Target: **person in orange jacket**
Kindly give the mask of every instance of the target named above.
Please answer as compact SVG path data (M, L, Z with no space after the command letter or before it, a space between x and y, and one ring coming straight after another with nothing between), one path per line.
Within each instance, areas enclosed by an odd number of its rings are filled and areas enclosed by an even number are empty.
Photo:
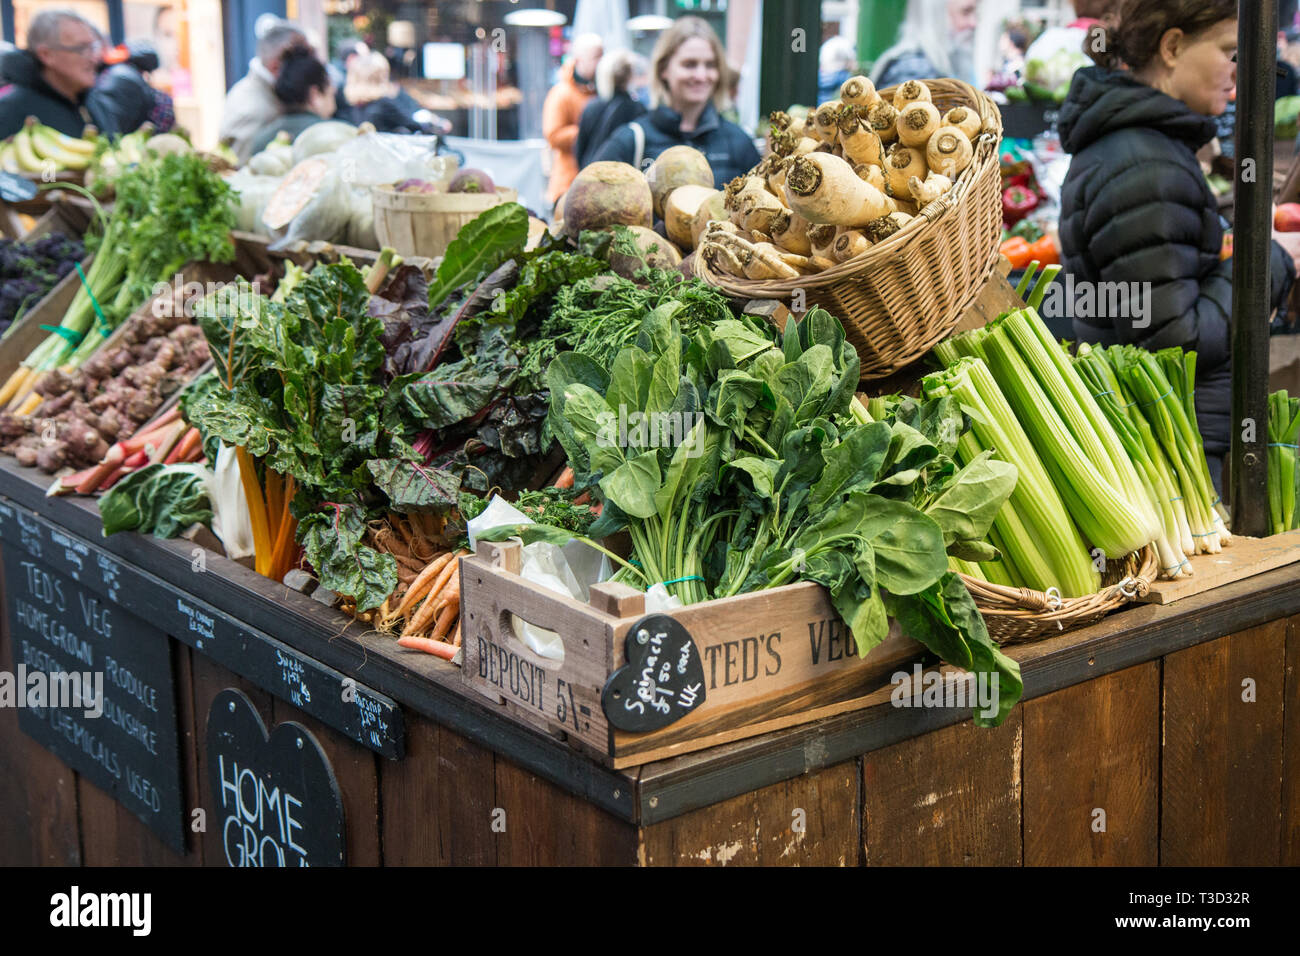
M542 131L552 149L553 162L548 191L548 201L553 204L563 194L577 174L578 166L574 151L582 110L595 95L594 77L597 65L603 53L602 39L597 34L584 34L575 38L571 47L572 61L562 69L561 78L548 93L543 105L542 120Z

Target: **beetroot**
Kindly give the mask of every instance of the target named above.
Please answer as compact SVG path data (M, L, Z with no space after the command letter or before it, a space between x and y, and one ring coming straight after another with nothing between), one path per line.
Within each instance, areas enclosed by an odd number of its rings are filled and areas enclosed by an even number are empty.
M451 181L448 187L448 193L461 193L492 194L496 192L496 187L490 176L482 170L469 168L458 171Z
M437 191L435 184L418 178L408 178L396 184L393 188L396 192L432 193Z

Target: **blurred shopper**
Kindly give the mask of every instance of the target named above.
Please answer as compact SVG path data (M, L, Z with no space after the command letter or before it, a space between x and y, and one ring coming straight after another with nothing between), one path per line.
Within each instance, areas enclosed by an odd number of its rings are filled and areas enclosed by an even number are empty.
M818 96L818 104L837 99L839 95L839 90L843 83L857 72L858 65L855 46L847 37L837 35L829 38L823 43L819 51Z
M358 38L341 41L336 51L335 59L328 62L326 66L336 90L337 113L342 114L349 105L345 95L348 73L352 63L359 57L370 53L368 46Z
M27 115L70 136L81 136L85 126L91 124L108 133L118 132L114 115L94 88L104 46L97 29L76 12L55 9L39 12L28 25L26 50L10 49L0 62L0 73L11 86L0 98L0 139L7 138L22 128Z
M105 56L106 67L100 74L95 88L103 97L109 110L114 113L116 130L125 133L138 129L147 122L159 133L171 131L175 125L174 104L171 96L153 87L148 76L160 66L159 55L147 41L132 41L110 50Z
M1224 112L1236 82L1237 0L1121 0L1105 28L1105 43L1087 47L1097 66L1077 70L1058 120L1062 145L1073 157L1061 193L1060 237L1064 264L1078 288L1103 282L1142 292L1119 314L1101 314L1105 307L1074 314L1074 336L1089 343L1130 343L1154 350L1175 345L1198 352L1195 406L1215 486L1221 488L1223 457L1229 449L1231 392L1230 327L1232 308L1232 261L1221 259L1223 230L1216 200L1194 154L1215 136L1215 117ZM1272 306L1283 311L1300 249L1300 233L1277 233L1272 248Z
M275 86L285 54L292 49L310 50L305 34L294 24L275 18L265 22L259 17L258 26L257 56L250 62L249 72L232 87L227 94L219 136L222 141L228 143L242 164L254 154L252 139L277 120L283 111L282 101L276 96Z
M282 112L250 140L250 156L260 152L282 131L289 132L291 140L308 127L334 116L336 105L334 86L324 65L311 50L294 46L282 55L280 69L273 89Z
M978 17L978 0L908 0L907 11L899 32L899 41L880 56L873 69L872 78L878 88L890 87L908 80L938 77L953 77L976 86L973 46Z
M661 35L652 53L650 66L652 111L619 129L595 157L595 161L621 161L644 168L663 151L675 145L689 145L704 154L712 168L717 188L756 165L760 157L751 137L737 125L721 118L720 110L727 107L726 77L730 76L721 42L706 21L695 16L681 17Z
M572 60L562 68L560 79L548 93L543 104L542 131L552 149L553 161L547 199L552 203L566 190L578 171L575 146L583 109L596 96L595 73L603 51L601 38L595 34L582 34L574 40L571 48Z
M648 94L648 70L645 58L628 50L616 50L602 56L596 71L596 85L598 98L589 102L582 112L574 150L579 169L586 166L617 129L647 112Z

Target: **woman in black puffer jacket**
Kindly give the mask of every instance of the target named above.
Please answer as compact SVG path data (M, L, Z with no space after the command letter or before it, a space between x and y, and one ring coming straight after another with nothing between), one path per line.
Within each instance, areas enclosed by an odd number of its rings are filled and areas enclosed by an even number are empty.
M1215 117L1225 111L1236 77L1235 59L1237 32L1236 0L1123 0L1102 34L1090 33L1084 49L1100 65L1077 71L1058 121L1063 147L1074 156L1062 188L1060 234L1064 267L1073 277L1076 294L1089 282L1097 307L1113 299L1097 288L1096 283L1150 283L1120 314L1102 314L1103 308L1074 312L1074 333L1081 341L1104 344L1131 343L1155 350L1175 345L1198 352L1196 410L1214 482L1220 487L1223 458L1229 449L1231 393L1230 337L1232 262L1220 258L1223 228L1216 201L1194 154L1215 136ZM1296 272L1293 252L1274 241L1272 249L1272 305L1281 310Z

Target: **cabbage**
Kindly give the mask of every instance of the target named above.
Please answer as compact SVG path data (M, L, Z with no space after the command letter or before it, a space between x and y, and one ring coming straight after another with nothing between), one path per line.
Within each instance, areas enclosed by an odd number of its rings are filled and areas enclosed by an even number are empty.
M351 124L340 121L327 121L310 125L298 135L293 144L293 164L296 165L306 158L335 151L341 146L358 135L358 128Z

